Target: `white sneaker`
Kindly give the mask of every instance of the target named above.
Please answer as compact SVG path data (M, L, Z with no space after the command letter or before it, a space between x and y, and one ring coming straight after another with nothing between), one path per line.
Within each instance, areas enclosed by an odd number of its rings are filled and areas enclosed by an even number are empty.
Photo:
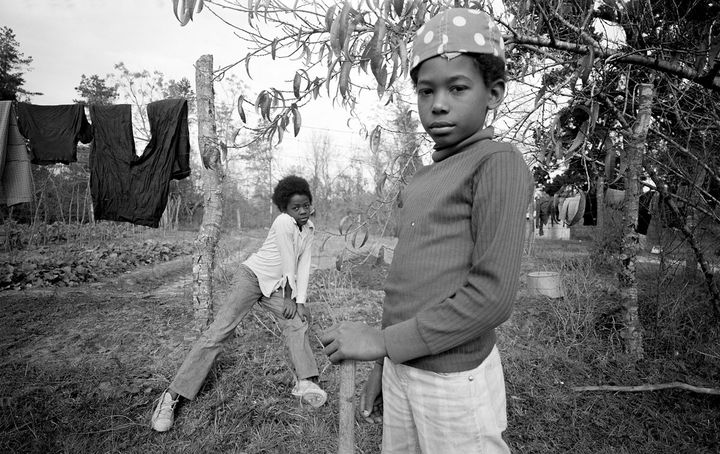
M292 396L300 397L302 401L310 405L315 408L322 406L327 401L327 395L325 391L321 389L318 385L309 380L302 379L297 381L291 392Z
M162 394L151 418L151 425L153 430L160 432L168 431L173 425L174 421L174 409L179 399L173 399L170 393L167 389Z

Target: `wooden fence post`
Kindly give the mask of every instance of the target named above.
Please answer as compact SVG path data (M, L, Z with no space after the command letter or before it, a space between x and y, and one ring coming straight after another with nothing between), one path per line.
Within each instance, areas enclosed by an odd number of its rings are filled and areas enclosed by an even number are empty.
M340 365L339 409L339 421L338 454L354 454L354 449L355 399L355 382L356 364L354 360L345 360Z

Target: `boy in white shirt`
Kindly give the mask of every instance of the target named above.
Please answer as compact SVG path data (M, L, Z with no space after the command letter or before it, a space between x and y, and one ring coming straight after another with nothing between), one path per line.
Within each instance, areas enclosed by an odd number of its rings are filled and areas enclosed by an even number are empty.
M327 394L317 385L319 372L307 336L308 312L305 306L309 278L314 227L309 218L312 211L312 196L307 181L298 176L289 176L282 179L274 189L273 202L281 211L274 221L263 245L242 264L238 271L234 288L212 323L196 342L167 390L163 392L153 414L151 424L154 430L161 432L169 430L174 422L174 410L180 396L193 400L202 385L225 341L256 302L274 315L283 333L297 379L292 394L314 407L320 407L326 402Z

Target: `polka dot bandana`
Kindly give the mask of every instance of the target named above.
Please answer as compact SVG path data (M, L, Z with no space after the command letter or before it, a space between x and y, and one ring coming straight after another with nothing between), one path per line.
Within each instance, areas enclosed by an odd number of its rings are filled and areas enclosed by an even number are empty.
M440 55L451 59L463 53L491 54L505 60L503 40L499 29L493 20L485 13L479 10L459 8L452 8L439 13L419 28L413 46L413 53L411 69L415 69L419 64L428 59Z

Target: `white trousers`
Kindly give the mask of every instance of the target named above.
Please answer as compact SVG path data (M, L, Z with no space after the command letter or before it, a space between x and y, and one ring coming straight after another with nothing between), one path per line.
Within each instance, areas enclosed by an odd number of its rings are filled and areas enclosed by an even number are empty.
M511 452L501 436L507 425L505 383L499 354L496 345L483 363L474 369L455 373L436 373L394 363L387 358L384 362L382 385L383 391L383 427L382 454L475 454L506 454Z

